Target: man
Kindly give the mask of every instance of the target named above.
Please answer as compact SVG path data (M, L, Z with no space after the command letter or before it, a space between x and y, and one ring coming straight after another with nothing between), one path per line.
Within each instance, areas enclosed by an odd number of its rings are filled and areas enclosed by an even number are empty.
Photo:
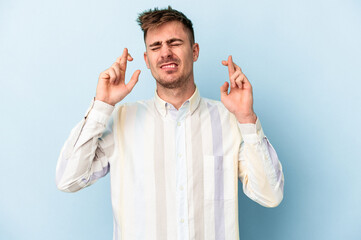
M263 133L260 122L253 110L253 98L251 84L240 68L232 60L231 56L221 64L228 67L230 83L226 82L221 87L221 102L201 98L194 82L193 65L199 54L199 45L195 43L192 23L184 14L170 8L161 10L155 9L143 13L139 16L138 21L143 31L146 48L144 59L156 82L157 87L154 99L132 103L123 103L115 108L134 87L140 74L140 70L135 71L129 82L125 84L125 74L128 61L134 60L126 49L111 67L100 74L95 98L85 117L72 131L61 152L57 167L57 185L60 190L74 192L92 184L110 171L112 202L114 221L114 239L238 239L238 178L242 181L244 191L246 195L263 206L274 207L280 203L283 197L283 177L282 168L276 153Z

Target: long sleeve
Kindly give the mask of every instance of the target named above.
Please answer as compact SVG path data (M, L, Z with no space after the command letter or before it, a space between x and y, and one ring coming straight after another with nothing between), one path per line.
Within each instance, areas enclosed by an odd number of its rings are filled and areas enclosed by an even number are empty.
M98 179L106 175L109 171L109 158L113 152L114 148L111 113L113 112L114 107L103 102L93 100L90 107L85 115L84 119L73 128L61 151L57 164L56 171L56 184L59 190L67 192L75 192L94 183Z
M279 160L276 152L264 134L259 120L257 119L256 124L238 124L243 140L240 147L239 156L239 169L238 167L239 178L243 185L243 190L246 195L253 200L263 206L268 207L275 207L279 205L283 198L283 194L284 178L281 164Z

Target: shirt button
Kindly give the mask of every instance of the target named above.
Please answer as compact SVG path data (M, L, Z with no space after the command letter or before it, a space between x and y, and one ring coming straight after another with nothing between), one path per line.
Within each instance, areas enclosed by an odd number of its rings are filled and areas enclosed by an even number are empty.
M184 219L183 218L179 221L182 223L184 223Z
M181 126L181 123L179 122L177 122L177 126Z
M178 153L178 157L181 158L182 156L182 154L180 153Z
M182 192L184 188L183 187L183 186L180 186L179 188Z

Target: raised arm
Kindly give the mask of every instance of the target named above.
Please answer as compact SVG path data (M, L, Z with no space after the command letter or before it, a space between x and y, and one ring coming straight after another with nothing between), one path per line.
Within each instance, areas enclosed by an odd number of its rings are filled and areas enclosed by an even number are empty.
M250 198L265 207L275 207L283 200L283 190L284 178L281 164L274 149L264 134L259 120L253 110L253 98L252 87L249 81L239 66L234 63L230 55L227 61L222 61L223 66L228 66L228 70L230 83L226 82L221 87L221 101L230 112L234 114L238 122L238 126L242 136L242 141L239 152L239 160L238 171L239 179L242 181L244 193ZM229 84L231 87L229 92Z
M128 53L128 49L124 49L122 56L118 58L112 66L100 74L96 92L96 96L92 103L83 120L75 126L65 143L61 151L58 161L56 171L56 184L59 189L66 192L74 192L92 184L98 179L108 173L110 168L109 159L114 151L113 124L111 116L114 109L114 105L124 99L131 91L138 80L140 70L135 71L129 82L125 85L125 76L127 61L132 61L133 59Z
M130 93L137 82L141 71L140 70L136 70L127 84L125 82L125 74L127 66L127 61L132 61L133 59L128 52L127 48L125 48L122 55L116 61L112 66L100 74L96 92L96 99L107 103L114 106L115 104L119 102L123 99Z

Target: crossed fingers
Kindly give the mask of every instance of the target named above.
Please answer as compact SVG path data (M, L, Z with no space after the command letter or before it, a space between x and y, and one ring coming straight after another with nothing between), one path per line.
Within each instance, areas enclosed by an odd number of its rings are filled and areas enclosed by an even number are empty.
M223 60L222 63L224 66L228 66L229 77L231 86L231 88L236 88L236 87L240 88L244 88L244 87L249 85L250 87L250 84L247 78L240 67L236 64L233 62L232 58L231 54L228 58L227 62Z
M127 48L125 48L123 52L122 56L118 57L116 60L106 72L106 73L109 77L109 82L113 84L117 84L121 82L122 81L124 81L127 64L127 61L132 61L133 59L129 53Z

